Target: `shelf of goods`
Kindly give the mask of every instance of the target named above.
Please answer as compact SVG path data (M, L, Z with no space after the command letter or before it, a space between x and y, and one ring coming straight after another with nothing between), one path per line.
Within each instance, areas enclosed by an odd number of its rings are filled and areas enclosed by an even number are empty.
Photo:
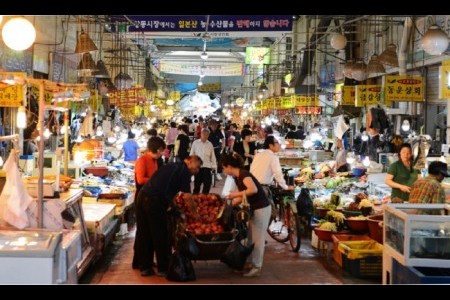
M394 259L403 266L420 267L450 268L450 217L448 213L450 209L450 205L446 204L386 204L384 211L384 241L383 264L383 283L389 283L392 267L392 260Z

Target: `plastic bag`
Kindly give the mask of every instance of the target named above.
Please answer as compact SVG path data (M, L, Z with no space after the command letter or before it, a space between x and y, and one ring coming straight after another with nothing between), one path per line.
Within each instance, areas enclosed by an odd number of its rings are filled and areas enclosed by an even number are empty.
M12 151L5 163L3 169L8 175L2 192L0 196L0 217L11 225L20 229L22 229L28 226L29 222L26 210L29 205L33 200L31 196L28 193L23 183L15 158L15 155Z
M241 244L236 238L227 248L220 260L220 261L224 263L230 267L237 270L242 270L244 266L248 256L250 255L254 247L254 243L248 247Z
M170 259L167 276L166 275L166 279L170 281L180 282L191 281L196 280L195 270L194 269L191 260L184 255L177 251L175 251L172 255Z
M195 259L198 257L199 253L199 249L195 239L195 237L190 234L184 234L180 236L178 243L178 248L181 254L185 255L187 258L191 259Z
M234 178L231 176L227 175L221 195L223 196L227 196L230 192L237 189L237 187Z

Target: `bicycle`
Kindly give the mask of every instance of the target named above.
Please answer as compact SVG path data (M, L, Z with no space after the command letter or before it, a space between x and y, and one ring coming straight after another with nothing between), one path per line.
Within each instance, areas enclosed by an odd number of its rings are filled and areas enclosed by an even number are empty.
M294 252L298 252L301 245L301 237L304 231L304 223L297 213L296 201L294 191L288 190L286 191L275 185L276 186L269 186L269 189L272 195L269 199L271 198L272 212L267 231L272 238L277 241L283 243L287 242L289 240L291 247ZM287 174L290 169L283 169L283 173L287 176Z

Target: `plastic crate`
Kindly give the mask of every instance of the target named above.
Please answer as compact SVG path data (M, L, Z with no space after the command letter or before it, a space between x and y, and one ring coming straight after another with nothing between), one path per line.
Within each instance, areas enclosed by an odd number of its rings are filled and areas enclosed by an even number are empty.
M345 255L349 260L359 259L371 256L382 256L383 252L383 245L380 244L374 241L343 241L345 242L340 242L338 247L339 251Z
M348 271L352 276L359 278L382 278L382 256L368 256L364 258L358 259L349 259L344 255L342 255L343 266L344 270Z
M332 236L333 242L333 257L336 263L341 267L343 266L342 259L342 253L338 250L338 246L339 242L344 241L373 241L371 238L366 235L360 235L340 234L335 234Z
M392 279L392 284L450 284L450 269L448 268L417 267L412 267L404 266L398 262L394 258L392 261L392 269L391 273Z

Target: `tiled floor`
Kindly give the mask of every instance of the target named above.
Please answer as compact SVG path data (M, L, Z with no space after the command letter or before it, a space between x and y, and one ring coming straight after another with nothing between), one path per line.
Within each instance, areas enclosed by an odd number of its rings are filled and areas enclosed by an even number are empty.
M327 259L326 253L320 253L312 247L310 240L304 239L299 253L292 252L288 243L282 244L273 240L267 235L268 244L266 246L263 269L260 277L250 278L245 278L240 274L234 273L229 267L217 260L209 261L193 261L197 279L198 280L181 284L304 284L380 284L381 280L369 280L357 279L342 271L334 261L331 254ZM99 261L83 276L79 283L103 284L178 284L156 276L142 277L139 271L131 269L131 262L133 254L134 231L122 238L116 239ZM222 188L219 181L217 187L210 192L220 193Z

